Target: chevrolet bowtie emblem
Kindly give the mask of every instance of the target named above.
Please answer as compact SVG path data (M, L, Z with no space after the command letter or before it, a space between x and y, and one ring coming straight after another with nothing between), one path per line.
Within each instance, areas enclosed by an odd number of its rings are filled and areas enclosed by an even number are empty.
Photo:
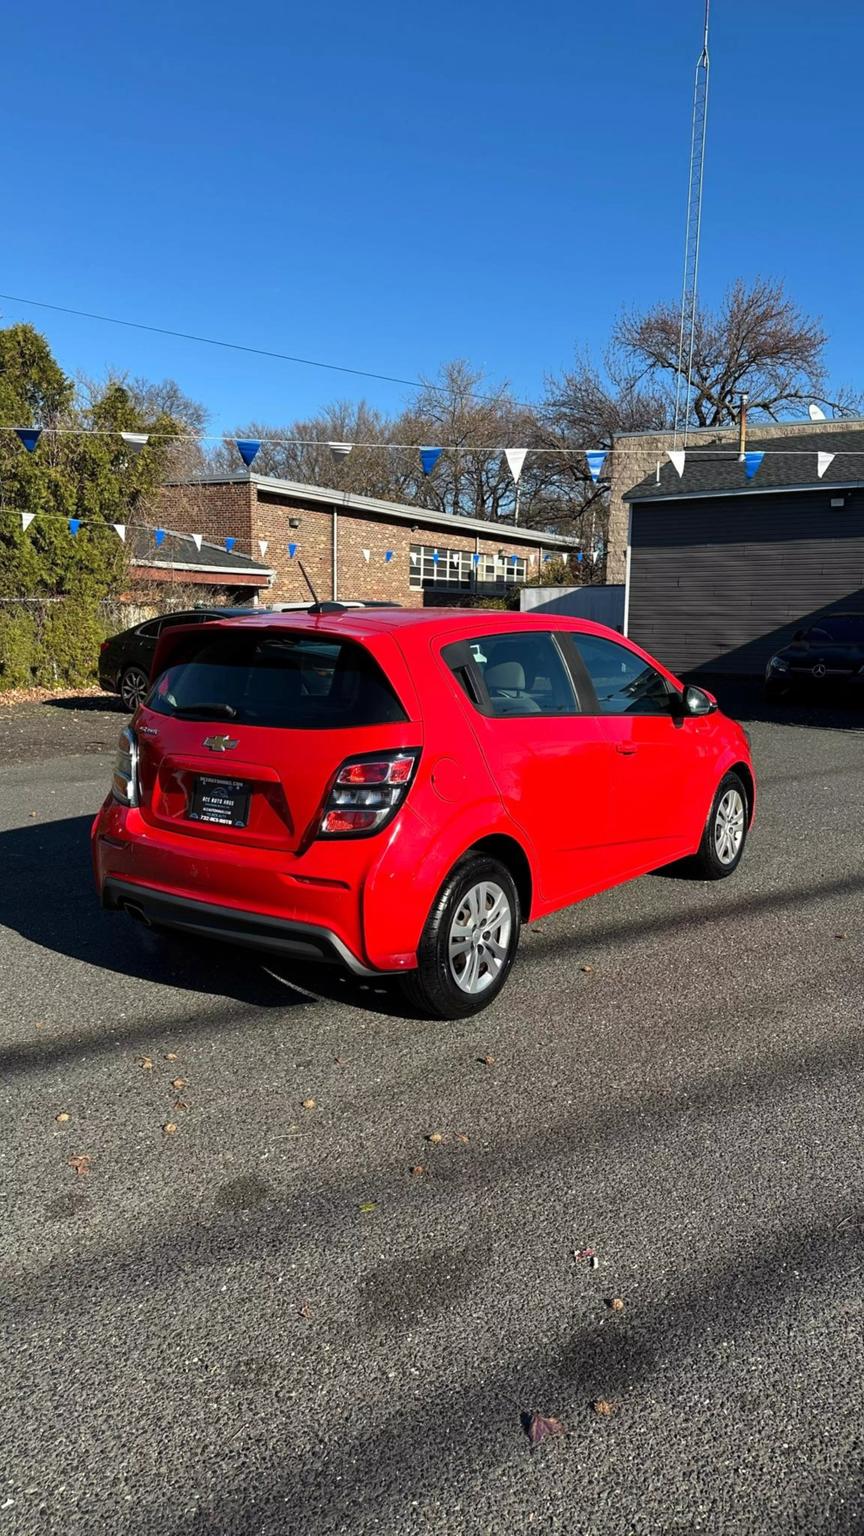
M203 746L213 751L222 752L236 748L239 742L226 735L215 735L204 739Z

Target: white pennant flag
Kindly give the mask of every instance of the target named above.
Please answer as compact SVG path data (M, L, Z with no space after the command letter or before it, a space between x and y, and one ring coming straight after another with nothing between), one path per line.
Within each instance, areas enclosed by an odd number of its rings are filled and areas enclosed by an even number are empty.
M126 537L126 525L119 523L114 523L112 526L119 539L125 543Z
M26 531L26 530L32 522L35 516L35 514L31 512L21 512L22 531Z
M363 556L365 562L368 563L370 559L371 553L370 549L364 548L361 552Z
M349 442L329 442L328 445L335 460L347 457L352 450L353 444Z
M135 456L148 443L149 439L148 434L139 433L121 432L120 436L125 444L130 448Z
M203 537L200 533L192 533L191 537L195 546L197 551L200 552L202 547Z
M513 479L514 483L518 483L528 450L517 448L505 450L505 457Z
M686 455L684 450L667 450L667 456L678 474L679 478L683 476Z
M258 542L259 551L262 558L266 557L267 551L269 547L269 540L259 539Z
M817 454L817 476L821 479L833 460L836 454L819 451Z
M412 550L410 553L411 564L416 566L419 562L419 556L417 552Z

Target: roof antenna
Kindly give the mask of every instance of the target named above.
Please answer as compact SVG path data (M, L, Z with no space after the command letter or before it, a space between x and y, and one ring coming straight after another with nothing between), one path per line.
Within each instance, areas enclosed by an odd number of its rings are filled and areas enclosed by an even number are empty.
M298 564L304 579L313 599L313 601L317 606L319 603L319 599L304 565L302 561L298 559Z
M308 612L316 615L336 613L344 612L344 605L337 602L324 602L320 601L305 567L298 558L298 564L304 579L314 600Z

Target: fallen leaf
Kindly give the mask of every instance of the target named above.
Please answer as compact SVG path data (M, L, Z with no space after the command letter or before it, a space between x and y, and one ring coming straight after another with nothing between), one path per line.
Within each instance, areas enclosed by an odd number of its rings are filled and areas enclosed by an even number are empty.
M347 1065L345 1059L338 1055L334 1057L334 1063L341 1066Z
M174 1135L178 1129L177 1123L169 1121L163 1124L162 1129L164 1134L167 1136Z
M152 1070L153 1066L152 1058L148 1056L143 1056L138 1059L138 1063L142 1070L148 1071Z
M593 1411L599 1416L612 1416L617 1410L618 1404L613 1401L600 1398L593 1401L592 1405Z
M317 1101L313 1098L307 1098L302 1103L303 1108L308 1111L314 1110L317 1106Z
M92 1159L89 1155L76 1155L71 1157L67 1160L68 1164L75 1172L79 1176L86 1176L91 1173Z
M426 1172L424 1165L412 1165L409 1170L410 1174L414 1176L423 1176Z
M69 1122L70 1116L68 1112L60 1112L55 1116L56 1124L65 1124Z
M38 813L35 811L31 811L30 813L30 817L32 818L36 818Z
M583 964L580 968L581 972L588 974L593 973L594 967L590 964Z
M469 1144L470 1139L468 1135L464 1134L457 1134L454 1139L459 1143L465 1145Z
M611 1311L623 1311L625 1306L623 1299L619 1297L614 1297L609 1300L608 1305Z
M34 1025L34 1029L40 1030L46 1028L47 1026L45 1021L37 1021Z
M174 1102L174 1110L187 1111L189 1107L188 1103L179 1099Z
M187 1086L187 1080L181 1077L173 1079L171 1085L174 1090L179 1092Z
M426 1136L426 1140L431 1144L436 1145L444 1143L445 1139L443 1133L437 1131Z
M577 1262L586 1259L592 1259L595 1255L595 1250L591 1247L585 1247L575 1252L574 1256Z
M358 1210L365 1215L376 1211L378 1207L378 1203L374 1201L365 1201L358 1204Z
M477 1058L479 1064L490 1066L494 1064L496 1059L493 1055L487 1055Z
M846 933L836 933L834 937L838 940L844 940L848 937Z
M555 1436L567 1433L564 1425L558 1418L542 1415L536 1411L529 1414L526 1426L526 1432L532 1449L538 1445L548 1436Z
M298 1308L299 1316L307 1320L311 1319L314 1315L314 1313L308 1302L305 1302Z
M173 1052L169 1052L165 1054L164 1058L166 1061L173 1062L178 1059L177 1054Z

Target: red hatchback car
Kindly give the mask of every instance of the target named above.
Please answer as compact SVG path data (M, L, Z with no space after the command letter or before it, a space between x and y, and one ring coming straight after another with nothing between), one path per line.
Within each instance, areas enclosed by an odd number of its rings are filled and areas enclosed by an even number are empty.
M515 958L521 924L674 861L692 857L706 879L725 877L738 866L754 811L755 785L748 739L703 690L683 685L638 648L602 626L580 620L461 610L357 610L324 603L304 613L235 619L168 630L155 653L150 693L123 733L111 791L92 825L96 879L106 908L125 910L146 923L309 959L339 961L360 977L400 974L415 1006L430 1014L453 1019L479 1010L500 992Z

